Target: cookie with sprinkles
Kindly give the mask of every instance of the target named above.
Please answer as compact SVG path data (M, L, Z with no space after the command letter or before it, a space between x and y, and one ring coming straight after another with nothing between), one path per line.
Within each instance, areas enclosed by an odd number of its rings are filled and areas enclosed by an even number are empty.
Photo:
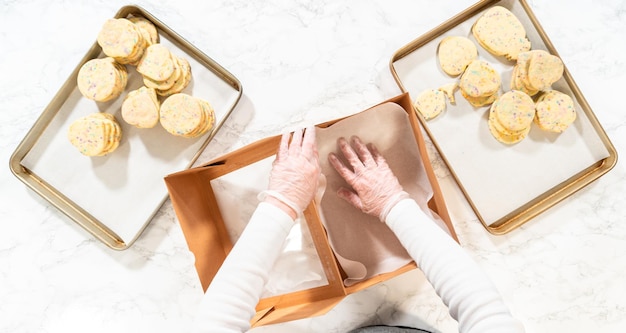
M566 130L575 120L577 116L572 98L566 94L555 90L551 90L544 93L538 98L535 106L536 110L536 114L534 120L537 125L543 130L560 133Z
M481 60L473 60L468 66L461 77L459 83L459 88L469 96L476 97L481 97L491 95L499 90L501 83L501 79L499 73L488 62Z
M155 89L143 86L136 90L130 91L125 97L121 107L121 114L124 121L133 126L139 128L153 128L159 121L159 115L160 103L157 97Z
M96 112L80 118L72 122L68 128L67 137L71 144L83 155L92 157L97 156L103 156L112 152L117 149L121 140L122 132L120 125L112 115L104 113Z
M438 90L443 92L448 99L448 101L452 104L456 104L456 102L454 94L455 92L458 88L458 82L456 81L451 83L445 84L439 87Z
M514 133L525 130L531 125L535 115L535 104L531 97L521 91L513 90L505 93L499 97L492 107L497 121L506 129Z
M472 27L472 33L480 45L493 55L506 57L509 60L516 60L519 53L527 51L531 49L531 45L530 41L527 37L525 28L516 16L509 10L501 6L493 6L484 12L477 20Z
M169 96L162 104L160 110L160 122L164 129L173 135L191 138L197 137L203 135L212 128L214 121L214 111L207 102L184 93L179 93Z
M527 72L529 87L540 91L548 89L551 85L557 81L562 77L564 70L564 66L560 58L549 53L543 50L532 50L530 59L529 58Z
M148 44L141 33L140 28L129 20L124 18L117 18L113 19L108 19L103 25L97 37L97 41L106 55L113 58L120 63L124 64L135 63L141 58Z
M530 126L520 131L515 131L515 132L505 129L497 119L495 113L494 108L496 104L494 103L491 107L489 112L488 125L490 132L495 139L500 142L509 145L515 144L521 141L526 138L530 130Z
M419 113L427 120L435 118L445 110L446 106L445 94L442 91L433 89L427 89L419 94L414 102L414 106Z
M134 16L127 19L137 26L142 34L144 39L148 42L148 45L158 44L160 39L159 36L158 31L155 25L149 20L143 17L139 16Z
M496 99L499 93L501 84L501 79L500 75L488 62L481 60L473 60L468 66L460 78L459 83L459 87L463 96L475 107L478 107L490 104Z
M165 46L161 44L153 44L146 49L145 53L137 65L137 71L144 76L154 81L162 81L168 79L174 72L174 61L170 50Z
M159 96L166 97L178 93L182 92L190 83L192 78L192 74L191 67L189 63L186 59L182 57L178 57L174 56L176 60L180 66L181 71L181 75L176 80L170 88L165 90L157 89L156 91Z
M445 73L452 76L457 76L461 74L471 62L478 57L478 52L474 43L466 37L458 36L449 36L443 38L438 45L437 54L440 66Z
M93 59L86 62L80 69L77 78L77 86L82 95L86 98L100 102L105 102L111 100L120 96L127 84L128 73L125 66L118 63L111 57Z

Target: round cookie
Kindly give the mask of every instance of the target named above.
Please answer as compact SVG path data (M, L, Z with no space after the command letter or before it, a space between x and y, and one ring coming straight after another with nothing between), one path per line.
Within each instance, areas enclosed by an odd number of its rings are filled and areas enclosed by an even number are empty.
M77 86L82 95L86 98L100 102L105 102L118 97L126 87L127 83L127 72L125 67L115 62L114 58L108 57L89 60L80 68L77 78Z
M138 128L153 128L159 121L159 109L160 105L156 93L154 89L144 86L130 92L125 97L121 107L122 118L129 124Z
M160 110L160 121L162 126L170 133L174 135L192 138L205 133L208 129L207 122L211 122L214 118L212 114L212 108L208 110L207 106L198 99L189 95L181 93L170 95L162 104Z
M97 37L97 41L106 55L114 58L121 63L127 63L135 61L139 59L143 53L143 49L145 46L145 41L140 31L135 24L124 18L119 18L115 19L108 19L103 25Z
M173 87L176 82L180 79L182 75L184 75L180 58L173 55L174 70L171 76L164 80L160 81L156 81L144 76L143 79L144 84L148 87L155 88L153 89L164 91L169 89Z
M445 73L452 76L457 76L463 73L463 72L470 63L478 57L478 52L474 43L466 37L458 36L449 36L442 39L438 45L437 54L440 66Z
M158 95L166 97L181 92L188 86L191 81L192 75L191 71L191 67L189 63L186 59L181 57L177 57L178 62L180 65L181 71L181 75L174 83L170 89L164 90L156 90Z
M488 126L491 134L500 142L509 145L517 143L523 140L528 134L530 130L530 126L523 130L518 132L513 133L508 131L502 131L502 128L495 116L494 105L496 104L492 104L489 114Z
M481 60L473 60L468 66L460 78L459 87L467 96L476 97L483 97L492 95L499 90L501 83L501 79L499 74L488 62Z
M510 60L516 60L519 53L530 50L531 44L526 35L525 29L517 17L507 9L501 6L493 6L484 12L472 26L472 33L481 46L482 46L489 52L497 56L504 56Z
M144 54L137 65L137 71L144 76L154 81L163 81L170 77L174 71L174 63L172 55L169 49L165 46L161 44L153 44L146 49Z
M525 82L527 75L523 74L521 69L523 67L518 64L513 67L511 78L511 82L510 86L511 90L519 90L529 95L529 96L533 96L537 94L538 90L528 88L527 84Z
M159 43L159 36L158 31L154 24L146 18L138 16L134 16L127 19L138 27L144 38L148 43L148 45L151 45Z
M434 118L446 109L445 93L439 90L429 89L420 93L417 97L414 103L415 107L422 116L427 120Z
M529 128L535 116L535 108L534 101L525 93L517 90L513 90L505 93L496 100L492 106L497 121L506 129L514 133L522 131Z
M548 88L562 77L564 69L564 66L560 58L550 54L548 52L541 50L532 50L532 56L529 61L527 71L529 87L538 90L544 90Z
M118 123L112 115L97 112L78 119L72 122L69 127L67 134L68 139L73 146L82 154L88 156L102 156L114 151L119 145L122 133L121 128Z
M200 104L205 114L206 118L204 122L204 126L198 127L195 131L185 136L191 138L196 137L202 135L212 129L215 123L215 115L213 107L207 101L197 98L196 99Z
M568 95L555 90L551 90L542 94L538 99L536 103L536 113L534 121L543 130L560 133L569 127L575 120L577 116L572 98Z

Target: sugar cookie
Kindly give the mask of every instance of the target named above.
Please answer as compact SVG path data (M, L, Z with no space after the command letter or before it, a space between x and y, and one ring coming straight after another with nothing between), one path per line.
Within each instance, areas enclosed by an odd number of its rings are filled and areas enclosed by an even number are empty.
M529 51L533 54L529 61L527 71L529 87L538 90L544 90L548 88L562 77L564 69L563 63L559 57L550 54L546 51L540 50Z
M139 60L143 54L147 43L138 27L126 18L118 18L116 19L108 19L103 25L97 37L97 42L101 47L103 52L109 57L115 58L115 60L122 64L133 63Z
M115 62L114 58L108 57L89 60L80 68L77 78L77 86L82 95L86 98L100 102L105 102L118 97L126 87L127 83L127 71L125 67Z
M477 49L474 43L466 37L458 36L449 36L442 39L438 45L437 54L439 61L439 63L443 71L449 75L454 76L460 75L472 61L478 57Z
M438 88L438 90L443 92L448 99L451 104L455 104L456 102L454 94L455 92L458 88L458 82L456 81L451 83L442 86Z
M181 71L181 75L179 77L174 83L171 88L164 90L156 90L158 95L166 97L181 92L188 86L191 81L192 77L191 67L188 61L184 58L178 56L177 60L180 66Z
M97 112L78 119L72 122L69 127L67 134L68 139L73 146L82 154L88 156L103 156L115 150L119 145L122 133L121 128L115 118L111 115Z
M539 97L536 103L536 113L534 121L543 130L559 133L563 132L566 129L574 122L577 117L572 98L566 94L555 90L551 90L544 93Z
M163 81L170 77L174 71L174 64L170 50L165 46L161 44L153 44L146 49L145 53L137 65L137 71L144 76L155 81Z
M520 91L513 90L505 93L494 102L493 108L497 121L506 129L514 133L524 130L530 126L535 116L535 105L533 100L526 94Z
M121 107L121 114L124 121L133 126L139 128L153 128L159 121L159 110L160 104L155 91L153 88L149 88L144 86L130 92L125 97Z
M469 103L475 107L478 107L490 104L497 98L500 90L501 80L499 73L487 62L482 60L475 60L470 63L462 75L459 82L459 87L462 94Z
M434 118L444 111L446 107L445 96L442 91L432 89L428 89L420 93L417 97L414 103L415 108L419 111L422 116L427 120Z
M474 60L467 67L460 79L459 86L461 90L471 97L482 97L491 95L499 90L501 83L501 79L499 74L488 62L481 60Z
M523 140L528 134L530 130L530 126L521 131L513 132L504 129L497 119L495 115L494 108L495 104L492 105L489 112L488 125L490 132L496 140L502 143L509 145L517 143Z
M159 36L158 31L154 24L146 18L139 16L134 16L127 19L137 26L142 34L144 39L148 42L148 45L151 45L159 43Z
M482 46L489 52L497 56L504 56L510 60L516 60L519 53L530 50L531 44L526 35L526 30L516 16L507 9L501 6L493 6L484 12L472 26L472 33L481 46Z
M214 111L208 102L183 93L178 93L170 96L162 103L160 110L160 121L162 126L170 133L177 136L192 138L197 137L209 131L213 126L215 119Z

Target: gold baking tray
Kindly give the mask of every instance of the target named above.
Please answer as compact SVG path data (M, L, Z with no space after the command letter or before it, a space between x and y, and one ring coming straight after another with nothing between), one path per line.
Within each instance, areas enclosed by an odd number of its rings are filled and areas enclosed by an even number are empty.
M159 125L152 129L137 129L125 123L118 112L125 93L113 102L97 103L83 98L77 88L76 79L80 67L90 59L105 57L96 41L45 109L11 156L10 168L16 177L87 231L112 249L119 250L127 249L140 235L166 199L168 194L163 179L166 175L192 165L229 116L239 101L242 94L242 86L237 78L146 10L137 6L124 6L116 13L115 18L142 16L151 21L158 29L161 44L168 46L174 54L185 57L192 66L192 81L183 92L209 101L215 110L216 121L213 130L197 139L178 138L168 133ZM122 127L123 137L118 149L104 157L89 158L78 153L69 143L65 137L69 121L97 110L114 114ZM142 86L141 77L132 66L127 66L130 78L125 92Z
M446 111L434 119L427 121L417 112L420 122L477 216L485 228L493 234L504 234L520 226L558 203L606 173L617 163L617 152L567 69L566 63L563 78L554 84L552 88L568 93L575 101L578 117L574 124L562 134L548 134L534 127L526 139L514 146L506 146L493 139L487 128L487 107L475 108L468 104L457 90L455 106L448 103ZM503 91L508 91L513 63L501 58L492 56L479 45L471 34L471 26L483 11L495 5L500 5L512 11L522 22L534 49L544 49L558 57L558 53L525 0L480 1L396 51L390 61L390 69L400 89L414 96L426 89L434 89L458 79L446 75L439 67L436 57L436 47L444 36L460 35L470 38L477 46L480 58L489 62L502 73Z

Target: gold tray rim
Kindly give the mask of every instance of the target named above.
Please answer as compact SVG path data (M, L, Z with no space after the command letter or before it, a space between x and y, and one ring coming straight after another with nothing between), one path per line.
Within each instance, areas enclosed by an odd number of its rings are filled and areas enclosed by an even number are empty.
M163 198L132 240L125 241L100 221L69 199L58 190L21 164L22 160L34 146L40 136L53 119L70 91L75 87L78 72L84 63L98 56L102 50L96 40L91 47L37 119L10 157L9 166L12 173L29 188L42 197L97 239L113 250L126 250L137 240L159 209L168 198L167 191ZM160 30L166 33L175 44L187 52L236 91L236 96L230 109L226 112L221 120L215 124L215 128L207 137L185 168L190 168L200 156L206 147L238 104L243 93L243 88L240 81L231 73L168 26L144 8L137 5L127 5L120 8L113 18L127 17L131 15L140 15L150 20Z
M548 209L554 206L608 172L617 164L617 151L569 72L565 66L563 76L598 135L608 151L609 156L586 168L554 187L519 207L490 225L486 223L446 157L429 128L426 121L420 113L416 112L422 126L468 202L486 230L495 235L503 235L521 226ZM389 65L393 78L402 92L408 92L394 67L394 63L451 29L489 7L493 6L503 0L481 0L451 18L413 40L396 51L390 59ZM516 0L521 5L549 52L558 56L558 52L543 29L526 0Z

